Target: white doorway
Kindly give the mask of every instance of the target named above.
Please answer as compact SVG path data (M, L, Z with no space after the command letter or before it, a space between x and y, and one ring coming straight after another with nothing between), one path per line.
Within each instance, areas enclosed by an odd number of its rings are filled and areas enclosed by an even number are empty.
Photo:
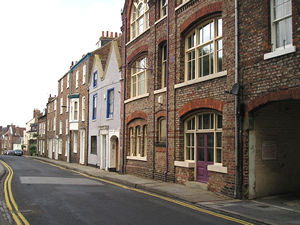
M85 160L85 130L80 130L80 164L84 164Z

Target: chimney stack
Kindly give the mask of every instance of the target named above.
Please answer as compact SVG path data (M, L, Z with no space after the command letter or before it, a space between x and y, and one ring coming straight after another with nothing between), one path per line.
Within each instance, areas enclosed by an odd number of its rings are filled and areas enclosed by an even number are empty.
M107 32L102 31L102 35L99 39L99 41L95 44L99 47L105 46L104 45L118 37L118 32L113 32L105 31Z

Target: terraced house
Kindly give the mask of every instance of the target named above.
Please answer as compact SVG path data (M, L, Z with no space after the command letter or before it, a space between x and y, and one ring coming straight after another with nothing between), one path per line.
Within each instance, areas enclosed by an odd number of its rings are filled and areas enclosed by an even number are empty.
M95 54L94 61L92 65L92 71L90 79L89 88L89 142L88 161L89 165L93 165L102 169L108 170L119 171L120 167L120 159L121 159L119 150L120 126L120 116L121 78L120 38L119 38L109 43L107 43L101 47L97 54Z
M257 197L299 189L299 169L291 157L298 155L294 134L298 133L299 112L298 101L290 99L299 99L299 67L295 64L299 57L299 8L295 1L287 0L250 1L186 0L167 1L163 0L126 0L122 16L123 24L122 56L123 62L122 83L122 168L124 172L150 178L181 183L195 181L204 184L212 191L235 197ZM280 179L287 179L283 174L292 174L293 188L279 185ZM268 186L268 182L273 183L272 187ZM284 130L281 136L279 130Z

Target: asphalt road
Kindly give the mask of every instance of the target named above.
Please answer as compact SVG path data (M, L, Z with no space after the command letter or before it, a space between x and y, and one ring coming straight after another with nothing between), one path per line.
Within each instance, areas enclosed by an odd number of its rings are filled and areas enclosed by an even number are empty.
M60 169L34 160L23 157L9 156L0 156L1 159L11 166L14 172L14 176L12 182L12 192L19 209L31 225L93 225L97 224L102 225L207 225L237 224L237 223L203 213L147 195L91 179L67 170Z

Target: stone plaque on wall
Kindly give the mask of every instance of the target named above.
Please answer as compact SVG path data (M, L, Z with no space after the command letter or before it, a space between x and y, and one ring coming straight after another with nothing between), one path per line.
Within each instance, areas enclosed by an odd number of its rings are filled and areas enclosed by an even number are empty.
M277 155L277 146L276 142L272 141L263 141L262 146L262 160L272 160L276 159Z

